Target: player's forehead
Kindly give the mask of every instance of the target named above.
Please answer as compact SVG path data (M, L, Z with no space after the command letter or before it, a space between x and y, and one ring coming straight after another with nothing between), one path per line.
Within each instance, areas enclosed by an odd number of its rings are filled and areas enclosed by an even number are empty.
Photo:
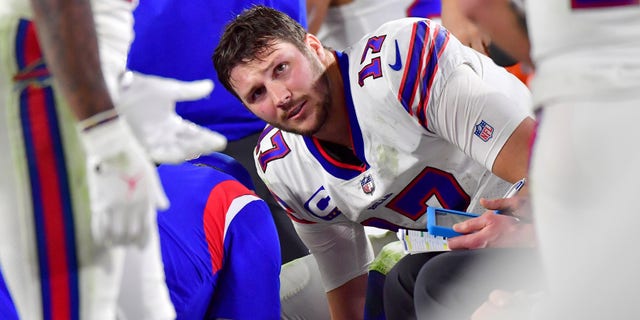
M274 67L279 63L286 60L291 59L296 55L300 54L299 49L294 45L290 43L282 41L278 41L271 44L263 50L257 52L252 58L243 60L231 69L230 76L230 82L239 94L242 94L243 86L252 81L259 81L261 76L267 76Z
M248 64L257 60L258 62L271 60L280 56L283 54L299 51L297 47L291 43L280 39L273 39L268 42L264 47L256 51L251 59L243 61Z

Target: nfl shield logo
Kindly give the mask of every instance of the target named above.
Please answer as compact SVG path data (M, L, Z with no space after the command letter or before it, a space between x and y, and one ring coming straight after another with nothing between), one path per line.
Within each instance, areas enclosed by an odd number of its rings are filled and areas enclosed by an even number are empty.
M476 124L474 134L480 138L482 140L486 142L490 140L492 137L494 130L494 128L483 120L478 124Z
M374 181L373 180L371 176L372 175L368 175L364 177L363 178L360 182L362 189L365 194L371 194L375 189Z

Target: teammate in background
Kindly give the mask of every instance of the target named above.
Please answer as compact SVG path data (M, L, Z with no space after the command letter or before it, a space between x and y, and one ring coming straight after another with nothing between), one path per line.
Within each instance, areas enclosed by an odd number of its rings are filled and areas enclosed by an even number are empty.
M124 255L147 255L144 288L154 294L135 297L138 303L147 308L147 316L154 319L172 318L174 313L164 281L156 231L153 223L156 209L168 206L153 165L145 150L156 159L192 156L203 151L211 151L211 143L188 150L178 147L158 152L165 144L155 145L137 134L146 133L145 126L132 117L133 106L120 102L135 100L141 93L132 93L121 87L120 75L125 71L126 54L132 34L131 15L134 3L120 0L82 1L47 0L31 2L16 0L3 5L0 11L0 93L2 110L0 138L4 156L0 160L0 176L3 182L0 192L0 217L3 221L0 233L0 265L19 316L25 319L114 319ZM162 141L179 141L180 137L194 138L194 126L173 118L156 126L156 130L169 134ZM211 89L211 84L203 83L198 88L205 96ZM118 102L119 110L114 109L113 101ZM161 115L172 116L163 109ZM166 93L174 98L172 90Z
M298 233L314 255L321 271L333 319L358 319L363 317L367 268L372 259L371 249L363 230L368 225L394 230L398 228L424 229L426 205L479 212L484 211L477 202L480 197L496 198L514 182L526 175L528 160L528 145L535 121L528 114L530 94L523 84L483 55L465 46L434 22L424 19L402 19L385 24L344 52L325 49L316 37L308 33L297 23L278 11L259 6L242 13L228 25L214 54L214 64L223 85L240 99L248 109L270 124L261 135L255 154L256 167L263 180L287 211ZM506 216L487 215L488 220L514 219Z
M606 318L627 319L636 317L640 310L636 300L639 295L640 281L636 268L639 262L637 228L639 224L636 201L640 154L637 148L629 148L638 138L635 121L639 115L640 57L640 3L636 0L608 1L544 1L528 1L524 4L531 50L526 50L518 57L535 65L535 75L531 83L535 107L540 120L533 152L531 171L531 194L533 214L537 228L539 245L548 279L548 294L538 301L522 294L493 293L489 301L474 314L474 319L518 318L555 319L599 319ZM473 17L488 30L499 30L494 24L513 19L513 12L494 10L485 15ZM472 13L477 8L504 8L511 5L507 0L465 1ZM503 41L527 43L526 33L504 36ZM600 134L595 128L606 128L607 135ZM512 314L513 310L529 312L534 314Z
M277 232L271 215L265 202L254 194L252 181L246 169L232 158L223 154L215 153L181 164L159 166L158 171L166 193L172 204L169 209L158 214L159 233L166 278L172 301L176 309L177 319L280 319L279 276L281 264ZM128 286L131 290L126 296L136 295L136 287ZM139 319L135 313L128 312L130 319ZM126 308L136 308L130 305Z
M528 40L526 20L524 13L524 0L473 0L467 1L455 0L458 4L461 13L467 16L471 20L484 32L491 36L494 42L498 44L506 53L518 61L524 63L529 67L533 66L529 53L530 49L530 44Z
M224 135L229 142L224 152L234 158L247 168L253 177L257 194L268 203L273 214L280 238L283 264L309 253L298 237L282 209L273 199L255 171L251 154L265 123L247 110L228 92L222 88L210 63L210 57L222 31L224 24L252 4L261 4L282 10L305 26L306 16L304 0L270 0L248 1L244 0L222 1L176 1L142 1L134 13L136 38L132 44L129 54L128 64L131 69L139 72L184 80L211 79L218 89L213 91L210 98L177 104L176 112L183 117Z
M342 50L359 40L363 36L388 21L406 17L419 17L439 21L442 17L442 24L464 44L466 44L482 53L487 53L486 47L491 40L484 34L480 33L478 29L458 8L456 0L393 0L389 1L373 0L308 0L307 5L309 28L309 32L317 36L323 44L335 49Z

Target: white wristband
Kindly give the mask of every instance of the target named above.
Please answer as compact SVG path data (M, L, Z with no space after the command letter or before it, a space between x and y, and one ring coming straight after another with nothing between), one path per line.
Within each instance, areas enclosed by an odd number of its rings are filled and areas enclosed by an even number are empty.
M80 131L87 131L93 128L118 117L118 112L114 109L108 109L110 110L103 111L94 115L93 115L88 118L81 120L77 123L77 126Z

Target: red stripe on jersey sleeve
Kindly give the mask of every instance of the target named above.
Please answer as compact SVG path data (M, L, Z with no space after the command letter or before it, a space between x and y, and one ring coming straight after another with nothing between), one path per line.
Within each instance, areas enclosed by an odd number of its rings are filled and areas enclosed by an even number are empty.
M227 180L218 184L211 190L204 210L203 219L204 230L207 243L211 258L213 272L214 274L221 269L224 255L224 230L227 212L233 200L242 195L256 195L239 182L234 180Z

